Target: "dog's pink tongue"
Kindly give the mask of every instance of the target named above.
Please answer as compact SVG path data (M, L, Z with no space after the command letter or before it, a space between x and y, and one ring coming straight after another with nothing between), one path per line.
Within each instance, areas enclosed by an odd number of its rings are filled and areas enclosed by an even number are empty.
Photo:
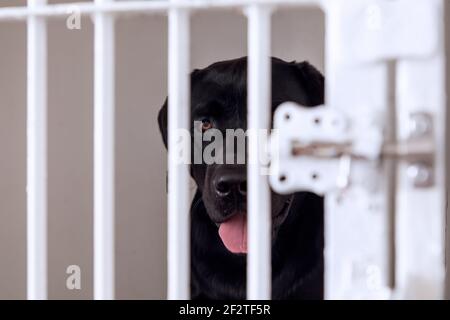
M221 224L219 228L219 234L225 246L230 252L235 253L247 253L247 223L246 218L243 213L238 213L231 218L227 221Z

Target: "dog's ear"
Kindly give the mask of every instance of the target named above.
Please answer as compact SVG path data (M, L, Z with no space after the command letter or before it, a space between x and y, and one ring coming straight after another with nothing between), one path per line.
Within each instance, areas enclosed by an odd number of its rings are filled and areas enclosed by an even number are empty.
M299 63L294 63L299 75L299 77L303 87L305 89L308 96L309 103L311 106L315 106L320 105L324 103L325 85L325 79L321 72L318 70L307 61Z
M158 114L158 122L160 131L165 147L167 148L167 122L168 114L167 116L168 108L168 100L166 97L166 99Z
M167 150L168 144L168 140L167 142L168 136L168 98L166 98L164 103L159 112L158 117L158 121L159 127L165 147L166 147ZM197 79L200 74L201 69L194 69L191 73L191 83L196 79Z

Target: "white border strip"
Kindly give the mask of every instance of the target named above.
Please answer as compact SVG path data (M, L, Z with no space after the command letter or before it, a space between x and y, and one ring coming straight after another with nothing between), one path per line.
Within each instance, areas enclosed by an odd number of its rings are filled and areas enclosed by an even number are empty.
M165 14L169 11L175 9L205 10L220 9L241 9L245 7L257 4L261 6L288 7L322 7L328 0L217 0L213 1L209 0L195 0L165 1L157 0L155 1L138 1L116 2L105 2L100 4L86 3L76 3L48 5L40 8L14 7L0 8L0 21L19 20L23 20L31 15L36 16L57 17L64 18L72 14L75 7L80 14L85 15L100 13L129 14Z
M96 14L95 19L95 66L94 131L94 299L101 300L114 299L114 272L115 268L114 247L114 201L115 197L114 190L114 117L115 102L114 87L115 80L114 63L115 52L114 37L114 17L104 14ZM99 5L109 3L114 0L96 0L95 3Z
M179 129L189 130L190 114L190 31L189 14L186 10L176 9L169 12L169 33L168 86L169 90L168 107L168 299L189 299L190 293L190 225L189 213L190 207L189 174L188 165L177 161L180 150L190 151L190 138L179 141ZM180 1L172 0L173 4ZM186 156L190 159L190 155Z
M270 49L271 27L271 9L255 5L248 8L247 12L248 20L248 130L254 134L249 135L249 157L258 157L264 153L264 146L258 138L257 132L262 129L266 130L270 128L271 107L270 103L271 87L271 66ZM271 215L270 192L267 174L262 172L263 168L257 158L249 159L248 166L248 198L247 202L248 210L248 249L247 272L247 299L254 300L271 299Z
M27 297L31 300L40 300L47 299L47 32L45 19L37 17L30 17L28 21L28 40L27 57L28 61L27 92L27 209ZM28 5L31 9L46 4L46 0L29 0Z

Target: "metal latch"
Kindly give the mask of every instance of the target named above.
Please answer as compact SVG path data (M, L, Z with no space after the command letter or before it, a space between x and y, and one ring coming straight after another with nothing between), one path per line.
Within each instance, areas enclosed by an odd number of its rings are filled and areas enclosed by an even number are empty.
M410 162L423 162L432 163L435 149L432 131L433 126L431 116L426 113L413 113L410 118L411 128L409 139L405 141L383 142L379 155L381 159L392 159ZM350 156L353 158L362 160L364 159L369 160L364 155L353 152L353 146L351 142L339 143L331 143L323 141L312 142L305 144L298 140L292 140L292 156L308 156L318 158L339 158L345 156Z
M346 188L351 181L360 181L367 185L367 180L376 178L376 171L382 161L391 160L406 162L409 166L408 173L414 186L423 188L433 186L433 167L435 148L432 117L428 113L417 112L410 115L410 127L409 138L404 141L386 141L383 134L385 128L381 125L382 121L372 121L371 125L364 123L358 127L347 118L336 110L325 107L307 108L291 103L284 103L277 111L275 117L276 141L272 138L272 147L271 151L272 159L271 184L277 192L290 192L294 190L311 190L321 194L333 189ZM350 178L355 174L359 176L355 179Z

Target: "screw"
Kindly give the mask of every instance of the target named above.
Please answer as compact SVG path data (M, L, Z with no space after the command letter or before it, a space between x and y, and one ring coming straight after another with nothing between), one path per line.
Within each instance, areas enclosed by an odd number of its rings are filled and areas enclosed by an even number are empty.
M413 115L412 113L410 120L411 120L410 129L410 137L421 137L430 134L432 130L432 119L430 115L426 113L414 113Z
M433 182L433 176L431 167L427 165L423 164L412 164L407 168L407 172L408 176L415 187L420 188L426 188L432 186Z

